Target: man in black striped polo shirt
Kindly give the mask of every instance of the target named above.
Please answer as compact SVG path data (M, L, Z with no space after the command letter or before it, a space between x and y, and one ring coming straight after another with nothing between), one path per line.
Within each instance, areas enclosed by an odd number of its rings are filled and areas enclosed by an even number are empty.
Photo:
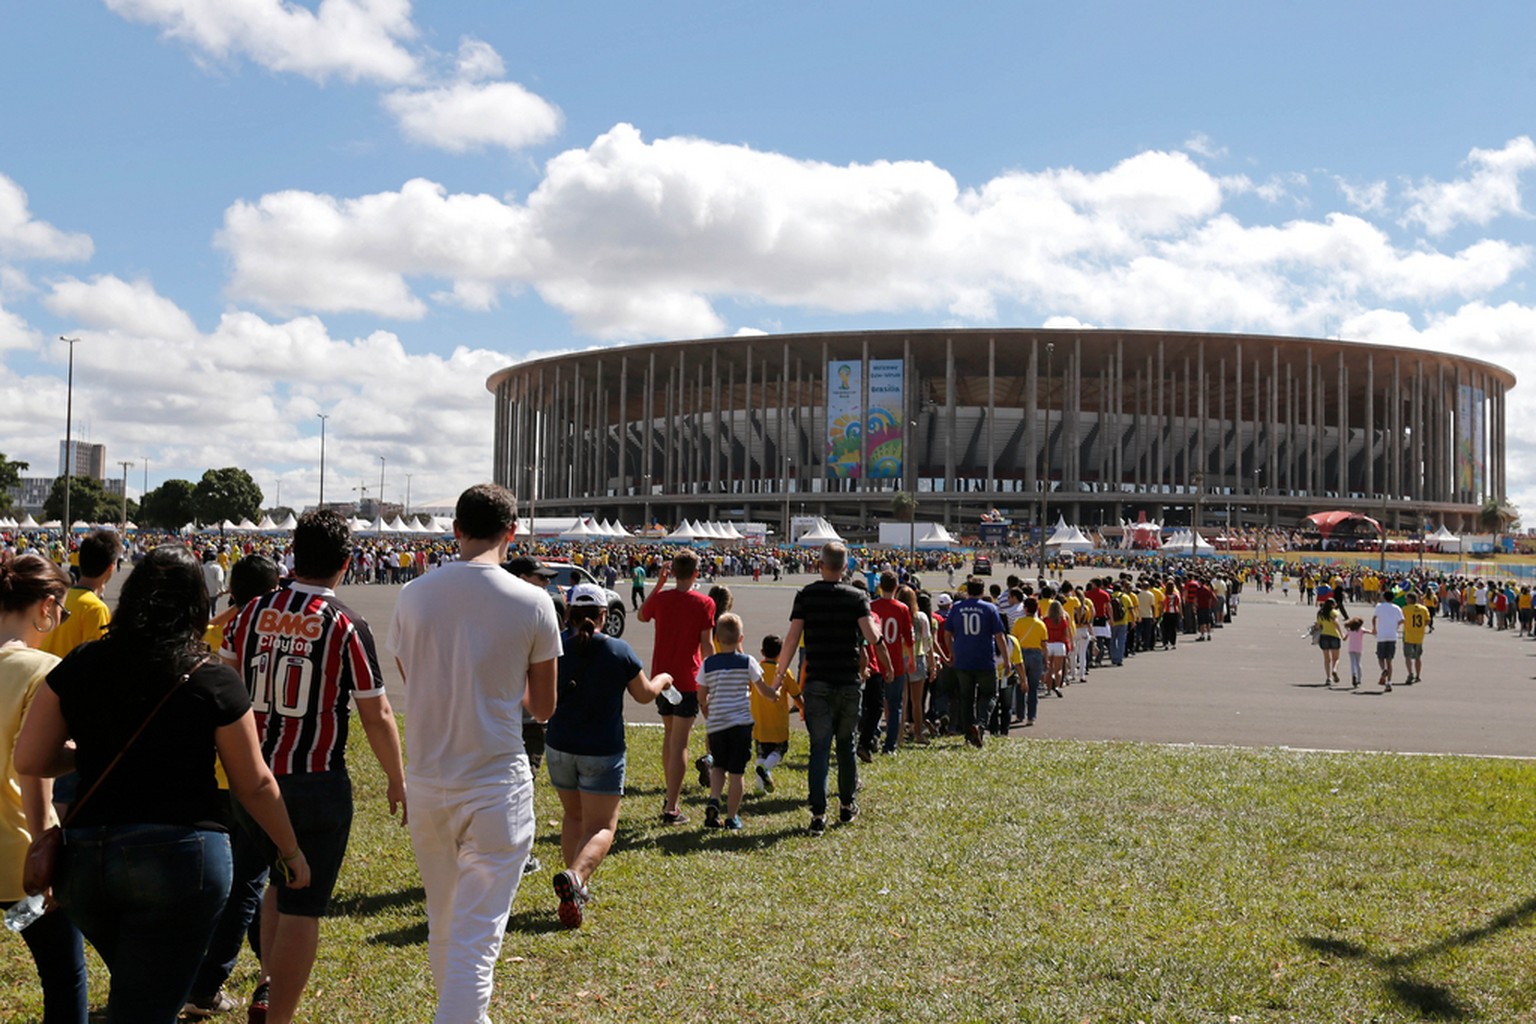
M873 651L886 678L892 678L892 664L872 617L867 592L841 582L847 565L847 550L841 542L830 542L822 548L820 563L821 580L809 584L796 595L783 648L792 654L803 638L805 646L802 673L806 722L811 744L809 776L810 833L816 835L824 834L830 754L834 740L837 746L839 769L840 821L849 823L858 813L855 797L858 782L855 734L859 720L863 663L861 644Z

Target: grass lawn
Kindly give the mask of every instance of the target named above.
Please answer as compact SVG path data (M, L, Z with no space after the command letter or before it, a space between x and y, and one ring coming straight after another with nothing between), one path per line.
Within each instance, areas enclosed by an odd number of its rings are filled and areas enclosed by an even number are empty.
M537 854L547 866L519 891L497 975L495 1021L552 1021L1310 1021L1529 1020L1536 1016L1536 883L1526 861L1536 839L1536 763L1476 759L1323 754L1045 741L994 743L977 753L952 740L878 760L866 773L861 818L818 839L805 835L803 733L773 795L747 798L744 833L703 833L696 789L687 791L693 824L672 830L659 825L659 729L632 728L630 782L618 845L596 877L587 926L569 933L556 925L549 866L558 866L558 800L541 779ZM380 777L360 742L353 753L360 813L302 1021L429 1021L432 1002L422 895L405 833L385 817ZM0 937L0 1021L33 1021L41 1015L31 963L17 937ZM255 963L243 958L232 985L248 995ZM105 997L105 977L93 961L92 992Z

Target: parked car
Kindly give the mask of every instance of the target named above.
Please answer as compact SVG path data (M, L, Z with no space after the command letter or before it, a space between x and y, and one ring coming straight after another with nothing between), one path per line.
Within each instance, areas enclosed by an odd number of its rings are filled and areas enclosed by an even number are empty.
M555 571L555 575L548 581L547 588L551 593L558 593L563 599L572 587L580 583L592 584L603 590L608 600L608 613L603 632L614 638L622 638L626 625L626 606L624 600L615 592L605 587L586 569L573 563L555 560L543 559L542 564L547 568Z

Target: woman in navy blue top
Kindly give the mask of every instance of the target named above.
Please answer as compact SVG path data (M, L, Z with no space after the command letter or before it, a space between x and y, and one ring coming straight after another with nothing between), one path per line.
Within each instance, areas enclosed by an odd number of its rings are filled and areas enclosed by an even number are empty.
M610 848L615 836L625 776L624 693L641 703L649 703L672 685L666 672L649 679L631 645L602 633L607 613L607 596L593 584L578 584L568 597L569 627L562 637L563 652L558 661L557 707L546 728L545 763L563 806L561 845L566 870L553 877L562 925L579 928L588 897L587 882Z

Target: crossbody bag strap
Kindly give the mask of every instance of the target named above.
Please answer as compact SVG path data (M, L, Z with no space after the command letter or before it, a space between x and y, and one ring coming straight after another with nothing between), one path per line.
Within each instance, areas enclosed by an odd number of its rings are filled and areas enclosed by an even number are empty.
M115 756L88 791L72 805L60 827L66 827L94 794L174 693L189 680L191 675L200 669L212 659L205 654L166 691L159 702Z

